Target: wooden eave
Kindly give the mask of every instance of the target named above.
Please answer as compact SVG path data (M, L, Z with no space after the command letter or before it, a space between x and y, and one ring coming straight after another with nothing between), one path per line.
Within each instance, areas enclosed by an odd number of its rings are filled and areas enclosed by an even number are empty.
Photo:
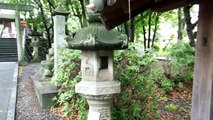
M198 3L198 0L131 0L130 3L131 19L144 11L145 11L149 9L156 12L163 12L174 9L180 7L185 6L189 4L194 4ZM129 13L128 0L117 0L117 1L114 5L109 7L109 6L106 7L100 12L101 14L102 21L107 29L109 30L119 25L124 22L129 20Z

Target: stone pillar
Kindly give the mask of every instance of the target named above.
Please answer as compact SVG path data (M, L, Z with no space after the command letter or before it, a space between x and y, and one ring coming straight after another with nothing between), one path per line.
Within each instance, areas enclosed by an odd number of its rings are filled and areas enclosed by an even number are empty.
M22 45L21 31L20 18L20 12L21 11L17 10L15 12L15 17L16 31L17 46L18 56L18 60L19 64L22 64L24 61L24 53Z
M54 18L54 69L55 71L53 72L56 72L58 67L59 67L60 62L60 58L59 51L61 45L66 43L65 38L65 17L70 13L64 11L66 10L63 9L61 4L59 4L57 8L55 10L53 20Z

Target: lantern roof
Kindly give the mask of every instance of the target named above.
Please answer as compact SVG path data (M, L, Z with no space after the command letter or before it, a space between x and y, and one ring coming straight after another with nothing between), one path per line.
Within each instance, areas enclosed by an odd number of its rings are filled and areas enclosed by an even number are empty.
M69 48L73 49L86 50L110 50L119 49L123 49L127 47L127 36L121 33L114 29L110 31L107 31L104 26L100 23L94 23L89 26L81 29L80 29L73 38L68 37L66 38Z
M61 3L59 3L57 7L55 9L53 15L59 15L68 16L69 14L70 13L66 11L63 7Z

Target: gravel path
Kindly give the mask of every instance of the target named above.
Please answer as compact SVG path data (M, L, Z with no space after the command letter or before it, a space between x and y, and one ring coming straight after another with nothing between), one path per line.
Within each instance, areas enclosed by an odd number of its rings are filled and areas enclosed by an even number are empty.
M40 67L40 63L32 63L27 66L21 67L20 66L19 71L18 88L17 95L16 114L16 120L60 120L60 118L53 114L48 111L50 110L45 109L41 109L38 103L37 99L33 86L32 81L29 77L32 75L33 75L38 71Z

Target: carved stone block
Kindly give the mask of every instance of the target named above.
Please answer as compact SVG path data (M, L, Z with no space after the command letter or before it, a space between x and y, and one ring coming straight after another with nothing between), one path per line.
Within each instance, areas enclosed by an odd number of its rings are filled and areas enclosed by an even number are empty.
M82 59L81 63L82 79L84 81L97 81L95 82L106 81L112 80L114 79L113 70L113 51L108 51L101 50L97 51L82 51Z
M96 82L86 81L82 81L78 83L75 87L75 92L78 93L92 95L100 95L113 94L120 93L120 82L116 81L110 81Z

